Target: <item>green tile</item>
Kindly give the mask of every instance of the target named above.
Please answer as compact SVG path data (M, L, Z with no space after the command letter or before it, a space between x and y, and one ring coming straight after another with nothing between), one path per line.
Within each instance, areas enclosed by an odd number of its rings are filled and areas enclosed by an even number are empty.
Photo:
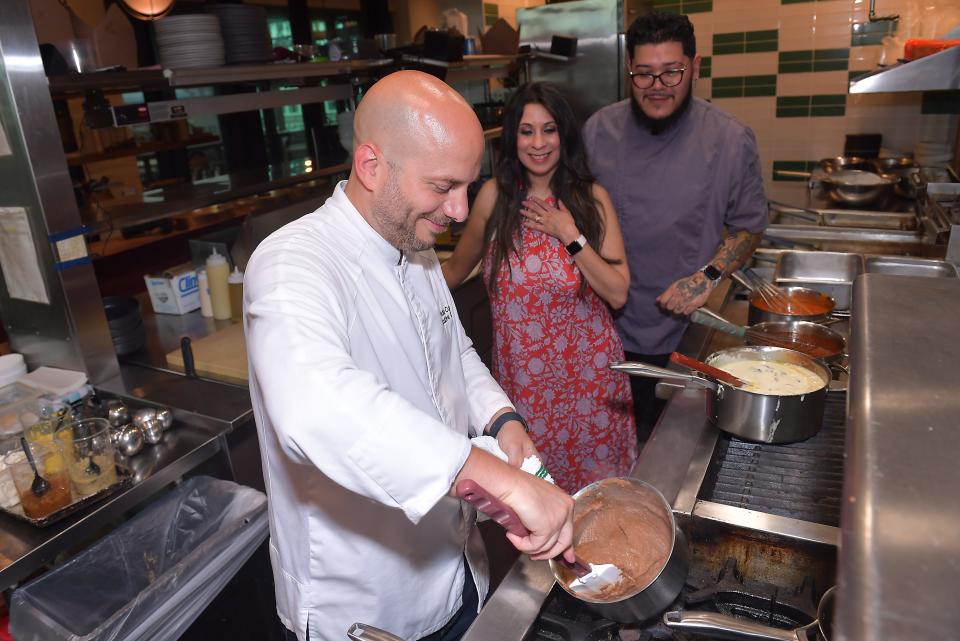
M745 87L744 92L744 97L772 96L776 96L776 84L772 84L774 85L750 87Z
M712 79L712 88L719 88L742 87L744 83L743 77L717 77Z
M732 54L739 54L745 52L745 46L741 43L735 44L715 45L712 52L713 56Z
M812 107L810 115L814 117L845 116L845 106L822 106L820 107Z
M754 76L746 76L744 79L745 86L757 86L776 85L776 75L756 75Z
M499 5L491 3L483 3L483 10L484 14L495 15L499 15Z
M720 44L741 43L745 42L745 38L746 34L743 32L730 33L714 34L713 41L714 46Z
M781 96L777 98L777 105L778 109L781 107L802 107L807 108L810 104L810 96Z
M811 111L807 108L777 108L776 113L776 118L804 117L808 117Z
M742 87L728 88L719 88L715 86L712 87L711 96L713 99L722 98L734 98L743 96L743 91Z
M700 0L702 1L684 2L682 6L683 8L683 13L687 14L694 13L704 13L713 11L713 0Z
M811 97L811 105L815 107L818 106L827 106L846 105L846 95L840 94L823 94L821 95L815 95Z
M922 92L921 110L921 114L960 114L960 90L951 90L949 91L934 91Z
M851 70L848 74L848 81L852 82L870 73L870 71L866 70Z
M794 51L781 51L779 54L779 63L796 62L812 62L814 58L814 54L813 50L798 50Z
M882 44L883 37L896 33L898 25L898 21L879 21L877 22L855 23L851 26L851 46L856 46L877 45Z
M750 42L746 43L745 52L749 53L764 52L777 51L778 46L778 42L774 41L770 41L766 42Z
M815 61L840 60L848 61L849 57L849 49L845 48L839 48L837 49L818 49L813 52Z
M711 77L712 71L712 58L709 56L704 56L701 60L700 77L705 79Z
M489 15L485 15L484 20L485 26L491 26L497 23L499 19L497 16Z
M806 62L804 63L781 63L778 67L778 73L792 73L813 72L813 62Z
M774 29L775 30L767 30L746 32L745 34L747 42L776 41L778 40L778 30Z
M675 0L654 0L653 7L657 10L664 12L677 13L681 13L681 4Z
M836 60L834 61L816 61L814 64L814 71L818 72L835 71L846 71L848 67L848 61L844 60L842 61Z

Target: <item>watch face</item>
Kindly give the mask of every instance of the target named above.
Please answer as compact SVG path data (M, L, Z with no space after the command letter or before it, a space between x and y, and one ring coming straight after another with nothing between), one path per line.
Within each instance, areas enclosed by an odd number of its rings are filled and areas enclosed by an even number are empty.
M715 267L711 265L707 265L702 271L707 278L712 281L715 281L721 278L722 274L720 270Z

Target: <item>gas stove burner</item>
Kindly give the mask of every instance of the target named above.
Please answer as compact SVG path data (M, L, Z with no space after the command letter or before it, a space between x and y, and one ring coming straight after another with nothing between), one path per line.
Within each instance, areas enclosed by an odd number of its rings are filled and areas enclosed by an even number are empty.
M816 618L817 600L814 595L813 581L808 578L804 580L802 585L794 589L785 589L758 581L746 581L739 571L736 558L728 558L714 585L681 596L686 608L700 610L707 606L711 609L722 614L750 619L765 625L789 629L804 625Z
M555 585L536 623L531 634L527 636L525 641L619 641L619 623L596 616L586 605Z

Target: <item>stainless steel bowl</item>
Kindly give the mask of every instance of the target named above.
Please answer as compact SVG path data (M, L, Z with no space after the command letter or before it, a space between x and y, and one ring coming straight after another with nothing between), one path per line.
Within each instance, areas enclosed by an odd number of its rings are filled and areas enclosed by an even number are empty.
M140 425L144 438L147 443L152 445L160 442L163 437L163 428L161 422L154 418L147 420Z

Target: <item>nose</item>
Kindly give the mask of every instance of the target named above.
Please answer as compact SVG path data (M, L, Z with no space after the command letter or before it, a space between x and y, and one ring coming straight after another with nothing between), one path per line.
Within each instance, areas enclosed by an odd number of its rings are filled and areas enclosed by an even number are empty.
M445 203L444 214L448 217L457 222L462 222L466 220L469 210L467 195L467 188L465 186L449 191L449 197Z
M532 144L533 147L538 148L542 147L544 144L544 135L538 131L534 133Z

